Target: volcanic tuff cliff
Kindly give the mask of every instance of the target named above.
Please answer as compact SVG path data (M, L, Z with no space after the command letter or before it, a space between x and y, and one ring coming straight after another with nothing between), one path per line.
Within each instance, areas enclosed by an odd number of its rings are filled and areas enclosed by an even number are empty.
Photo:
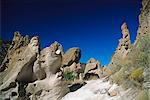
M35 36L30 39L28 36L23 36L18 32L14 32L14 37L11 44L6 49L4 54L4 50L0 50L0 53L3 54L1 59L0 72L0 100L10 100L30 100L59 100L63 97L63 100L73 100L69 97L78 97L78 99L86 97L96 100L102 99L107 100L113 100L111 99L120 100L149 100L150 96L150 0L142 0L142 6L141 13L139 16L139 27L137 32L137 36L134 44L131 44L130 37L130 33L126 23L123 23L121 27L122 33L122 38L119 40L119 44L110 62L107 66L103 67L99 64L101 63L93 58L91 58L86 64L80 63L81 51L79 48L75 47L71 48L66 52L64 53L62 45L55 41L55 42L48 47L42 49L40 48L39 37ZM99 79L91 82L86 81L93 79ZM69 91L76 91L70 94ZM0 45L1 48L5 45Z

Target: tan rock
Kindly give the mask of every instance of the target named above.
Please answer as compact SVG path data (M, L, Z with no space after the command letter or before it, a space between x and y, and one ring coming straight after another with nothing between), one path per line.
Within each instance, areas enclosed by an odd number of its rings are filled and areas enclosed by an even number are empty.
M143 6L141 10L141 14L139 16L139 25L137 39L141 37L142 36L146 35L150 35L150 1L148 0L142 0L142 6Z
M63 68L63 72L65 73L66 72L79 72L79 71L81 68L80 63L76 64L75 61L71 66L67 66Z
M23 49L25 49L28 44L29 44L29 37L26 35L25 37L21 36L19 32L14 32L14 36L12 42L12 43L9 48L5 57L5 58L2 63L0 67L0 72L4 71L5 69L9 67L8 63L9 65L10 63L9 64L10 60L12 60L16 61L16 59L20 58L21 53ZM11 66L13 66L12 64Z
M85 67L84 74L88 73L90 70L94 70L99 68L100 66L100 64L98 60L97 62L94 58L90 58L90 59L87 63Z
M78 48L71 48L63 55L63 59L62 66L69 66L74 62L78 63L80 59L81 55L81 50Z
M89 63L93 63L97 61L93 58L91 58L86 62Z
M127 24L125 23L123 23L121 27L122 33L122 37L119 41L119 44L113 56L112 57L107 69L105 72L105 75L106 73L109 77L111 72L112 74L120 69L120 67L118 67L122 64L121 63L125 62L127 57L128 57L128 53L129 54L131 50L131 46L130 35L129 31L127 27ZM112 71L109 71L110 70Z
M15 44L14 46L12 44L12 48L9 51L6 58L8 62L7 63L8 68L4 70L4 71L0 73L1 78L1 82L2 82L0 86L0 90L4 90L4 92L2 92L2 95L9 96L11 92L5 92L7 91L11 91L9 90L14 91L18 89L17 85L15 85L12 87L10 87L12 83L13 84L19 84L16 82L22 82L27 83L32 81L33 79L33 73L32 66L35 60L36 60L36 56L38 52L39 48L39 42L38 37L33 37L30 41L30 42L27 46L23 46L19 44ZM18 38L14 39L16 40L20 39ZM17 46L17 47L13 47L15 46Z
M30 83L27 87L26 90L27 92L33 94L30 97L31 100L36 100L34 99L39 100L60 100L68 91L69 93L69 88L68 90L66 83L60 79L62 78L57 76L59 75L58 74L54 74L52 75L48 78L46 78L42 80L35 81L34 83Z
M112 96L117 96L117 92L115 91L111 91L110 93L109 91L109 96L114 97Z
M44 49L40 52L39 58L35 63L33 67L33 72L34 72L36 77L38 80L32 83L30 83L26 89L27 93L31 93L30 99L33 100L35 99L40 100L59 100L70 90L67 88L67 84L62 80L62 75L58 72L61 66L62 60L62 52L59 47L61 45L57 42L54 42L51 46Z
M61 66L62 61L62 57L61 53L63 52L59 49L60 44L59 44L55 42L51 45L51 46L44 49L40 52L40 54L39 58L35 63L33 67L33 70L38 79L42 79L46 77L50 77L51 74L56 74Z
M25 99L29 99L27 95L25 94L31 93L30 99L33 100L33 99L42 100L52 99L53 100L58 100L60 99L69 91L66 84L62 79L62 76L59 71L58 73L60 66L61 68L63 50L61 45L57 42L55 42L49 47L46 48L41 51L39 51L39 41L38 37L34 37L31 39L29 44L27 45L21 44L28 41L28 37L22 37L19 33L15 33L15 34L11 48L10 48L6 58L5 65L7 61L7 67L4 71L0 73L1 80L0 89L2 92L0 93L0 97L3 99L10 98L15 99L19 99L23 100ZM11 92L16 94L16 96L11 96ZM28 85L27 89L26 90L26 85Z
M90 58L90 59L87 63L85 67L84 74L84 79L88 79L89 76L90 80L93 76L95 80L95 77L100 78L101 76L102 71L100 69L100 62L95 60L94 58Z
M127 51L130 47L131 43L130 38L130 34L128 29L126 23L122 23L124 24L121 26L122 33L122 37L119 41L119 45L117 51L118 52L125 53L125 51Z

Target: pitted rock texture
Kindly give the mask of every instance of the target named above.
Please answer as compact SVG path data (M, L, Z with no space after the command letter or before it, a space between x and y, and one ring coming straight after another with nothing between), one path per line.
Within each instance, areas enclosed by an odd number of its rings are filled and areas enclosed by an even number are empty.
M93 79L93 76L95 78L99 78L101 76L100 63L100 62L95 60L94 58L90 58L85 67L84 74L84 79Z
M19 89L15 89L18 88L20 81L22 84L22 82L26 84L26 83L34 81L33 80L33 71L32 67L36 58L39 48L39 41L38 37L33 37L30 41L30 43L26 46L19 44L17 46L16 41L14 43L16 44L12 45L12 48L10 48L6 57L7 63L7 67L4 71L0 73L1 79L1 83L0 90L3 91L2 94L5 97L9 96L11 92L7 92L11 90L13 93L13 89L17 94L18 90ZM17 42L20 38L20 34L19 37L16 38ZM16 32L14 37L15 38L16 36ZM4 63L6 63L5 61ZM18 47L19 46L21 47Z
M67 51L63 56L63 59L62 66L69 66L74 62L78 63L80 59L81 55L81 50L78 48L74 48L76 47L72 48L71 48L68 50Z
M62 97L69 91L67 87L65 82L62 80L62 76L59 72L62 62L63 47L57 42L56 41L48 47L40 51L39 42L39 38L36 36L32 38L29 40L28 36L22 37L19 32L15 32L13 40L11 45L1 66L2 69L0 75L1 79L0 86L0 99L15 99L22 100L31 99L31 100L35 99L39 100L43 100L49 99L58 100ZM39 87L32 88L30 87L37 85ZM29 43L27 42L30 41Z

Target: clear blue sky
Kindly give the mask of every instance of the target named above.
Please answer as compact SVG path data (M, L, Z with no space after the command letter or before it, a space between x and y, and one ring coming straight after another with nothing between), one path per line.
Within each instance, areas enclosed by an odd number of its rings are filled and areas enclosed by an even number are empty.
M68 48L75 47L79 47L82 51L81 62L86 62L91 56L99 60L100 60L103 65L108 64L112 55L114 52L118 44L118 41L121 37L121 32L120 27L123 22L127 22L131 36L132 43L135 39L138 25L138 16L140 12L141 4L140 0L2 0L1 7L2 11L1 26L1 37L8 40L12 39L14 31L20 31L23 35L27 34L31 36L38 35L40 38L41 46L42 48L48 46L56 40L63 45L65 52Z

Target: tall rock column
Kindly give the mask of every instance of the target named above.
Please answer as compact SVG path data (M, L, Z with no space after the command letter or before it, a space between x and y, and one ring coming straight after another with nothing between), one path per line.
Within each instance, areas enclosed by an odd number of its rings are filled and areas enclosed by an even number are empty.
M117 51L117 52L121 52L122 54L129 49L129 48L131 44L130 38L130 34L128 29L126 23L123 23L121 27L122 33L122 37L119 41L119 45Z
M120 69L119 65L120 67L121 63L124 63L126 58L127 58L128 53L129 54L131 47L130 34L126 23L123 23L121 27L122 33L122 37L119 41L119 44L114 54L111 59L109 66L108 64L108 69L106 70L110 73L113 73L119 70ZM109 73L108 75L110 75ZM113 72L110 72L111 71Z
M142 0L142 6L143 6L141 10L141 14L139 16L139 23L138 34L142 36L148 34L150 35L150 0Z

